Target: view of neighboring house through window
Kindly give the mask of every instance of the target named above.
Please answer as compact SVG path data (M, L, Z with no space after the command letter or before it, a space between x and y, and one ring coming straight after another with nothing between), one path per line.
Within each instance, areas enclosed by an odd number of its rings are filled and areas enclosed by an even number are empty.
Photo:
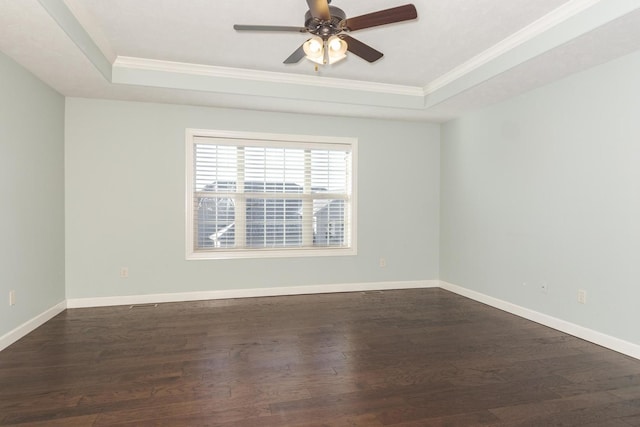
M261 256L349 255L355 253L355 170L356 140L351 138L318 137L196 130L188 129L187 134L187 258L209 258Z

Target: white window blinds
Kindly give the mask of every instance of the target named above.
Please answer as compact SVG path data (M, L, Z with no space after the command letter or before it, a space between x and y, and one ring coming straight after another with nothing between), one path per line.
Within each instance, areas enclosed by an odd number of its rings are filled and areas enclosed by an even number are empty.
M191 171L188 187L188 253L197 258L215 258L221 256L288 256L351 253L355 250L354 239L355 222L354 167L355 141L350 139L297 137L286 135L264 135L228 133L221 135L199 131L188 135L188 167Z

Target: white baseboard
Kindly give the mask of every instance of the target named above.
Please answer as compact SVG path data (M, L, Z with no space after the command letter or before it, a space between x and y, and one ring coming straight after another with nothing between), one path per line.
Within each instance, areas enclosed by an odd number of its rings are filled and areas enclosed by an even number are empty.
M439 281L440 288L488 305L560 331L610 349L640 360L640 345L616 338L591 329L520 306L456 285L443 281Z
M0 351L6 348L31 332L65 310L67 306L66 301L62 301L49 309L26 322L0 337Z
M69 299L60 303L21 325L0 338L0 351L29 333L67 308L80 308L157 303L192 301L216 299L242 298L330 293L439 287L443 289L566 333L640 360L640 345L623 340L505 301L440 280L421 280L419 281L380 282L264 288L191 292L88 298Z
M419 281L382 282L323 285L242 289L156 294L107 297L67 299L67 308L80 308L125 305L191 301L219 299L244 298L274 296L332 293L402 289L439 287L439 280L421 280Z

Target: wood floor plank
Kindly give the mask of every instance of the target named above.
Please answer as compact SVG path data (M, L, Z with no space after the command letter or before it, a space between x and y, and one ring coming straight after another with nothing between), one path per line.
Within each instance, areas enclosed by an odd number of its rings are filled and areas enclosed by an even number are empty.
M640 361L628 357L440 289L405 290L168 303L149 308L111 307L67 310L0 353L0 425L31 426L372 426L585 426L614 427L640 425Z
M56 420L54 419L49 419L44 421L36 422L31 422L16 424L7 424L7 426L34 427L85 427L92 426L97 418L97 415L88 415L90 416L68 417Z
M450 416L421 418L417 420L398 423L393 424L394 427L497 427L501 422L499 418L490 412L485 410L485 411L472 412Z
M490 409L490 412L494 414L502 421L511 423L524 422L534 417L540 417L543 413L545 417L553 419L557 414L583 410L593 407L615 403L621 401L615 396L606 392L595 393L576 396L569 398L563 398L532 402L522 404Z

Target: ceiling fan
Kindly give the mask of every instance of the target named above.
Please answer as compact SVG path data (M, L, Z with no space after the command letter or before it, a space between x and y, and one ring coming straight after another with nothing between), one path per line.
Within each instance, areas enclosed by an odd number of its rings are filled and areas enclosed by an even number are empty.
M275 31L308 33L313 36L306 41L285 60L285 64L297 63L305 57L310 60L319 64L332 64L345 58L348 51L371 63L376 61L382 57L383 53L348 35L347 33L367 28L409 20L417 18L417 12L414 4L409 4L349 18L342 10L334 6L330 6L331 0L306 0L309 8L305 15L305 22L303 27L289 26L249 25L234 25L234 29L240 31Z

